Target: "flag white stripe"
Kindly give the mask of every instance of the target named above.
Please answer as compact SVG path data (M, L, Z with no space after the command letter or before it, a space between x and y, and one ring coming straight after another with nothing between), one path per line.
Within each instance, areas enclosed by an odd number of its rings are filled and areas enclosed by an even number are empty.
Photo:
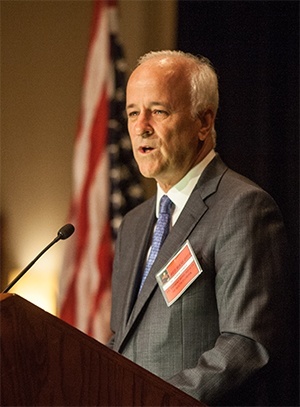
M76 306L77 310L77 319L76 324L81 330L86 331L88 322L87 315L87 310L91 309L93 304L99 287L101 270L99 272L99 267L97 262L99 247L106 221L108 218L108 198L109 194L108 181L108 158L106 152L101 158L95 178L89 192L89 233L83 259L80 265L80 270L77 278L78 282L76 287L77 297L77 302ZM103 197L100 202L99 197Z

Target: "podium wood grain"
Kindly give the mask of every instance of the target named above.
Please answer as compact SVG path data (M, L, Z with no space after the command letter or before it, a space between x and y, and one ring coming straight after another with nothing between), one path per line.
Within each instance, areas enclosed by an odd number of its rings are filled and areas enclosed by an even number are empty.
M205 405L184 393L90 337L59 319L35 306L21 297L9 294L1 294L0 308L1 312L1 406L203 406Z

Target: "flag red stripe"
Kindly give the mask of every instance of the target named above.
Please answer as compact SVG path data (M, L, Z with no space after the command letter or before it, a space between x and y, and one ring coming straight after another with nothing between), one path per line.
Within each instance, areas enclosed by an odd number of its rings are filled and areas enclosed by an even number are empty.
M105 226L105 230L103 234L98 254L98 268L101 275L101 283L98 287L98 290L91 308L90 314L88 320L88 334L93 336L93 329L94 319L99 307L100 302L104 293L110 286L111 275L110 271L112 268L112 261L113 257L111 240L112 242L111 233L110 222L108 221Z

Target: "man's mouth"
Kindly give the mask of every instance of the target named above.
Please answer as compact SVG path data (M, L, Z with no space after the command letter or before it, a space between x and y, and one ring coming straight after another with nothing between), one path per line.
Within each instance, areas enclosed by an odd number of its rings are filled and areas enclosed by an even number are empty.
M139 147L138 151L142 153L142 154L146 154L152 151L153 149L152 147L148 146L141 146L143 147Z

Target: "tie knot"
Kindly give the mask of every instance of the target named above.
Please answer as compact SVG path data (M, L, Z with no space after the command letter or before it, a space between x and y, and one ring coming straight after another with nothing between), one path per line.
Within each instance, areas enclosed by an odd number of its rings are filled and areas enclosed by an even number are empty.
M170 213L170 209L172 204L172 202L167 195L163 195L160 201L160 210L159 212L160 214L165 213L169 214Z

